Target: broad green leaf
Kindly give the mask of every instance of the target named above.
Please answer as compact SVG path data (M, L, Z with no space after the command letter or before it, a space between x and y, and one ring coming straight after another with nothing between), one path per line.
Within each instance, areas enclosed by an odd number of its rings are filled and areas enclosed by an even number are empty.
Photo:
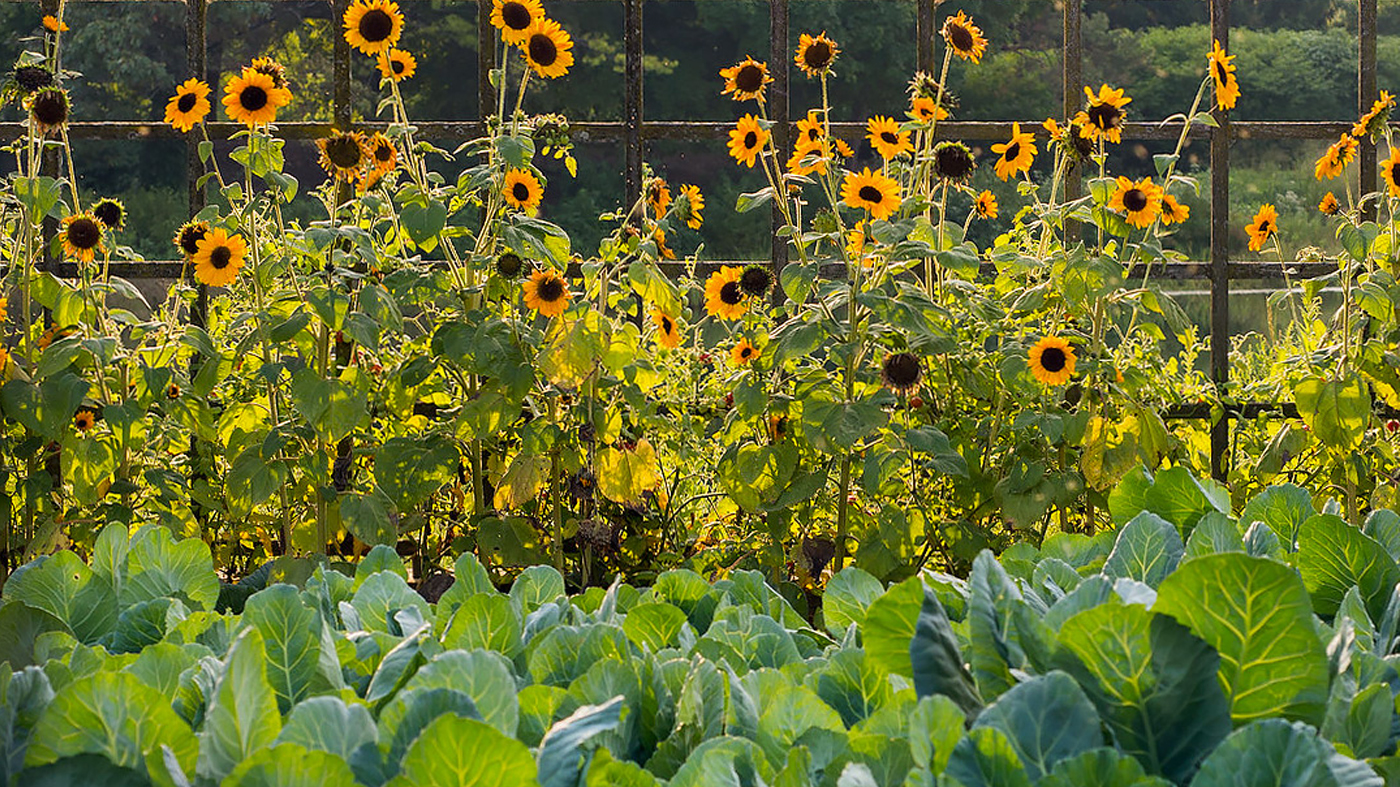
M868 573L853 566L849 566L829 578L822 596L822 609L825 628L835 636L842 636L852 623L860 624L864 621L868 607L885 591L880 582Z
M461 691L471 698L482 720L508 736L515 737L517 730L519 710L516 685L510 662L500 654L489 650L450 650L436 656L420 669L404 686L404 690L417 689L448 688Z
M401 774L389 783L388 787L420 787L425 784L437 787L531 787L536 784L536 765L525 745L502 734L483 722L466 719L450 713L438 718L423 731L403 758Z
M428 726L444 716L457 717L480 721L480 715L470 697L461 691L449 688L422 688L399 691L381 712L378 721L380 750L386 755L387 761L391 766L402 761L407 752Z
M623 631L637 647L653 652L678 645L678 636L686 621L685 613L675 606L668 603L642 603L629 610L623 623Z
M1075 676L1096 707L1120 748L1140 761L1149 773L1163 775L1178 782L1187 779L1199 763L1230 731L1229 707L1216 675L1220 659L1209 646L1171 618L1149 612L1141 606L1109 602L1085 610L1067 620L1059 630L1060 652L1055 659L1059 666Z
M1191 787L1383 787L1384 781L1366 765L1338 754L1326 740L1318 737L1313 727L1298 722L1290 723L1281 719L1266 719L1256 721L1235 731L1205 760Z
M1200 520L1187 539L1182 560L1188 560L1196 557L1227 552L1244 552L1244 544L1236 524L1223 515L1217 514L1209 514Z
M444 648L465 650L484 649L496 651L513 658L519 650L521 635L521 622L518 613L508 597L497 594L482 594L468 596L456 610L442 638Z
M79 754L45 765L26 769L19 774L14 787L72 787L76 785L101 785L105 787L149 787L153 783L140 770L120 767L101 755L93 754Z
M253 594L245 604L243 620L258 630L265 646L267 679L276 695L279 711L284 714L304 699L319 690L331 688L320 678L318 666L321 655L320 639L321 623L318 613L303 604L300 593L291 585L277 584Z
M557 626L551 629L536 642L532 642L528 660L529 673L536 683L566 686L583 674L596 662L604 658L631 659L631 651L629 643L621 628L614 625L596 624L588 626Z
M291 396L293 404L320 437L328 443L335 443L353 432L367 413L368 404L364 391L340 379L325 379L310 369L304 369L294 376L291 387Z
M1110 748L1098 748L1061 761L1038 783L1036 787L1171 787L1171 783L1159 777L1146 775L1141 764L1134 758L1121 754Z
M293 743L306 749L328 752L348 761L361 745L378 742L377 730L374 720L365 706L357 704L348 705L339 696L310 697L296 705L287 718L274 744Z
M1351 451L1359 446L1365 433L1371 410L1371 401L1364 382L1358 376L1342 380L1328 380L1312 376L1297 383L1294 388L1295 399L1300 416L1313 432L1324 444L1342 451Z
M656 451L645 438L638 441L633 449L626 450L609 447L601 449L596 456L596 474L598 481L598 491L611 501L621 504L635 504L641 502L643 494L658 487L662 481Z
M1135 517L1120 531L1113 550L1106 560L1103 571L1108 576L1114 578L1124 577L1137 580L1155 588L1174 570L1184 554L1184 545L1175 525L1150 511L1145 511Z
M369 552L356 566L355 571L353 588L357 590L370 578L376 574L383 572L393 573L398 575L406 581L408 576L404 561L397 553L392 545L375 545Z
M887 673L873 664L862 650L846 649L832 654L825 665L812 674L809 679L815 677L815 691L820 698L839 713L846 726L851 727L864 720L883 706L893 701L894 692Z
M594 753L587 767L581 787L659 787L659 782L653 774L632 762L614 759L606 748L599 748Z
M770 783L773 778L772 768L767 758L754 742L745 738L722 736L708 739L697 748L679 769L669 783L669 787L744 787L738 773L748 774L751 779L755 776L764 783Z
M1054 671L1016 685L983 710L973 728L995 728L1005 733L1031 780L1037 781L1062 760L1102 746L1104 741L1099 725L1099 716L1093 705L1070 676L1064 672Z
M85 644L92 644L115 628L117 617L117 598L110 582L95 573L73 552L64 550L53 555L39 558L4 585L5 596L46 612L64 622L77 639Z
M449 612L457 607L470 596L482 593L496 595L497 591L485 569L474 554L470 552L465 552L457 558L453 571L454 583L442 596L438 601L439 619L444 619L444 611Z
M368 544L376 546L393 546L398 540L398 531L391 517L388 498L378 494L345 493L338 496L339 513L342 521L346 527L355 537Z
M956 638L941 602L932 590L924 587L922 605L908 650L916 692L920 698L935 695L947 696L967 715L976 715L983 705L975 682L965 663Z
M210 703L200 735L198 773L201 777L219 780L224 778L240 763L257 751L268 746L276 739L281 727L281 716L277 707L277 698L268 682L264 668L266 654L262 638L256 628L246 628L235 640L229 651L224 671Z
M1400 561L1400 515L1388 509L1375 509L1369 514L1363 526L1363 532L1383 545L1393 559Z
M566 594L564 579L552 566L534 566L522 572L511 587L510 598L520 605L522 612L527 615L545 603L551 602Z
M1313 610L1327 619L1335 615L1347 590L1356 585L1372 619L1378 619L1383 615L1392 590L1400 579L1400 569L1381 544L1337 516L1323 514L1310 517L1302 525L1298 534L1297 567L1311 596Z
M179 599L192 610L214 610L219 594L219 581L214 572L210 550L205 542L197 538L182 539L177 543L165 527L147 527L132 540L128 553L127 578L120 590L119 605L123 609L141 601L167 597Z
M989 550L983 550L975 559L969 580L970 594L967 619L969 632L968 661L979 692L984 699L998 696L1016 683L1010 671L1012 667L1021 668L1024 658L1011 633L1013 608L1022 602L1022 596L1000 563Z
M145 773L160 787L174 787L178 783L187 783L184 777L193 773L200 747L189 727L171 708L167 699L132 675L112 672L100 672L73 682L61 690L43 712L33 732L25 761L27 767L44 765L78 754L100 754L116 765ZM167 747L173 752L182 774L177 782L167 769L161 747Z
M845 728L840 715L820 699L816 693L804 686L785 685L762 691L751 691L759 711L757 741L772 763L785 761L788 751L813 730L825 730L844 734Z
M293 743L282 743L272 747L260 749L243 762L221 783L222 787L356 787L355 773L342 757L322 750L309 749Z
M1183 536L1189 534L1190 530L1201 517L1210 512L1230 513L1230 500L1228 491L1213 481L1198 479L1184 467L1176 466L1157 473L1150 488L1146 490L1143 501L1144 509L1160 516L1175 525Z
M376 482L395 504L401 513L410 511L424 502L439 489L455 479L459 460L459 453L456 445L438 436L431 436L421 440L405 437L392 437L376 452L373 473Z
M1293 484L1280 484L1271 486L1249 501L1241 512L1239 522L1240 532L1247 532L1252 523L1263 522L1291 552L1296 550L1299 529L1306 520L1315 515L1311 495L1305 490Z
M1220 653L1220 680L1231 703L1231 714L1236 725L1279 714L1304 719L1319 719L1328 684L1328 659L1313 628L1311 603L1302 579L1293 569L1272 560L1233 553L1202 557L1183 564L1162 583L1154 610L1174 617Z
M131 664L125 667L122 671L132 674L168 698L174 698L179 687L181 673L197 664L199 657L196 653L209 653L206 649L199 645L180 646L167 642L160 642L144 649Z
M351 604L366 630L390 633L400 637L404 632L395 631L398 625L393 622L394 615L402 609L415 609L421 619L427 619L431 614L426 601L408 586L403 577L394 572L382 571L369 576L354 594Z
M553 725L543 738L538 752L538 770L542 787L577 787L580 770L587 757L584 745L592 738L617 726L620 722L623 698L617 696L605 704L583 706L568 717Z
M867 610L862 635L867 656L888 672L912 679L914 675L910 654L910 644L913 639L925 598L924 583L919 577L913 577L891 587L871 604Z
M930 769L934 774L942 773L958 741L962 738L965 721L965 715L952 700L943 695L921 698L908 720L911 754L918 767Z
M20 669L31 665L40 666L35 657L35 641L44 633L53 631L66 632L66 627L63 622L48 613L20 602L8 600L0 603L0 662L8 663L11 669Z
M956 745L945 770L945 774L955 779L963 787L1030 787L1031 782L1016 752L1003 732L994 728L973 729Z

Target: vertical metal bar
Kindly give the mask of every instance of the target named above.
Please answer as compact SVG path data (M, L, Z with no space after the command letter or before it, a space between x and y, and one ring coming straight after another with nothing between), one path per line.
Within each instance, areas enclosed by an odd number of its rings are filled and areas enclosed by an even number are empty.
M1377 71L1377 46L1378 0L1359 0L1358 27L1358 115L1365 113L1378 98ZM1370 137L1361 139L1359 158L1360 195L1376 191L1378 171L1375 146ZM1363 213L1369 219L1375 219L1376 207L1372 202Z
M917 69L936 76L935 51L934 41L936 30L935 0L917 0L916 15L917 61Z
M1211 284L1211 377L1220 395L1225 396L1229 373L1229 300L1230 282L1228 272L1229 238L1229 155L1232 132L1228 113L1217 109L1213 112L1218 125L1210 133L1211 213L1210 242ZM1228 472L1228 452L1231 413L1227 410L1211 426L1210 436L1212 478L1224 482ZM1228 50L1229 28L1229 0L1210 0L1211 29L1213 38Z
M791 60L789 56L789 0L770 0L770 48L769 65L773 80L768 105L769 117L773 121L772 144L780 163L785 161L790 153L791 130L790 125L789 88ZM782 271L788 260L788 238L777 234L784 222L778 203L786 195L775 195L771 212L772 241L771 248L771 261L773 274L780 282ZM774 293L775 301L782 299L780 286Z
M479 118L482 123L486 122L495 111L497 94L490 81L490 72L496 67L495 58L496 49L494 29L490 22L492 0L478 0L478 96Z
M624 19L625 137L625 191L628 209L636 205L642 194L642 180L643 60L642 26L643 0L624 0Z
M207 23L208 0L187 0L185 21L187 70L191 77L208 82ZM193 218L206 206L206 189L198 184L204 173L204 166L199 156L199 146L203 139L202 135L186 134L188 193L188 215ZM197 283L197 294L190 318L192 323L200 327L207 327L208 303L208 287Z
M1065 120L1075 116L1082 104L1083 87L1082 64L1082 0L1061 0L1063 13L1062 109ZM1077 171L1066 172L1064 188L1065 200L1071 201L1081 196L1081 173ZM1066 234L1077 232L1077 225L1066 225Z
M351 47L345 36L340 34L341 21L349 7L349 0L331 0L331 29L337 33L333 35L332 112L333 124L338 129L348 129L351 123Z

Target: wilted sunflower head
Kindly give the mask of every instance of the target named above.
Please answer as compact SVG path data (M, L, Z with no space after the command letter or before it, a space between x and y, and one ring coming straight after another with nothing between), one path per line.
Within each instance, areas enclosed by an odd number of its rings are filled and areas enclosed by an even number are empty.
M175 235L173 240L175 244L186 256L193 257L198 251L198 245L210 230L210 226L207 222L191 220L182 225Z
M329 137L317 140L317 145L320 150L320 163L329 175L340 177L353 176L364 168L370 154L367 150L366 140L361 132L336 132Z
M745 294L755 297L762 297L767 294L773 282L773 276L767 268L761 265L754 264L745 267L739 278L739 286Z
M125 221L125 213L123 204L118 200L111 198L103 198L96 203L92 210L93 216L105 227L110 230L115 231L122 229Z
M799 68L810 77L817 76L828 71L831 67L840 51L835 42L824 32L815 37L802 33L796 53L795 61Z
M952 181L964 181L971 176L976 167L976 163L969 148L964 143L953 141L945 141L936 146L934 150L934 169L940 179Z
M41 66L33 65L15 66L13 77L15 83L23 94L28 95L44 88L54 86L56 82L53 72Z
M251 64L251 69L271 77L274 88L290 88L290 83L286 75L286 68L272 57L260 57L253 60Z
M918 385L922 375L922 365L917 356L908 352L887 354L882 364L881 371L882 380L886 386L898 391L907 391Z
M569 120L564 115L556 113L549 113L533 117L530 124L533 130L532 136L537 145L543 148L566 148L571 145Z
M47 133L62 126L67 122L70 105L67 92L60 88L50 86L37 91L29 98L29 111L30 117L40 133Z
M497 274L506 279L513 279L517 277L521 274L525 267L524 260L512 251L506 251L497 256L494 263Z

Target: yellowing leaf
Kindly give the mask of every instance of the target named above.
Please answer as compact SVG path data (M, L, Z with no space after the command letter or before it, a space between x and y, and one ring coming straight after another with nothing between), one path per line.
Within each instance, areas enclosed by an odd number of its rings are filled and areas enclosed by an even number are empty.
M503 510L519 508L534 498L544 487L548 477L549 459L544 457L517 455L498 484L493 499L493 507Z
M639 502L644 493L659 486L662 482L656 452L647 440L643 439L632 450L604 449L597 455L597 475L599 491L610 500L623 504Z

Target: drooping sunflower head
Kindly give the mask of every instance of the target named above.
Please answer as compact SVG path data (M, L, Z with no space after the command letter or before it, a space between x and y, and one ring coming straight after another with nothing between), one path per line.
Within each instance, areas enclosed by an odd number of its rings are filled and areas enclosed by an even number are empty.
M1013 132L1009 142L1002 144L993 144L991 150L999 156L994 168L998 178L1004 181L1017 174L1028 172L1038 151L1035 142L1034 134L1020 131L1019 123L1013 123Z
M1335 215L1341 211L1341 205L1333 192L1329 191L1322 199L1318 206L1318 210L1324 214L1330 216Z
M69 26L57 16L53 15L44 15L41 21L43 28L51 33L65 32L69 30Z
M382 172L392 171L398 163L397 149L392 140L381 132L376 131L368 139L366 144L369 151L371 165L376 169Z
M730 354L732 363L737 366L748 366L758 355L758 349L746 338L741 338L731 350Z
M899 209L902 200L898 181L879 172L872 172L869 168L865 168L859 173L847 173L842 183L842 196L844 204L853 208L866 210L874 219L886 219Z
M988 46L988 40L982 36L982 32L964 12L960 11L955 15L947 18L942 28L942 36L954 55L977 64Z
M1045 336L1032 346L1028 355L1029 364L1034 377L1045 385L1059 385L1069 381L1074 376L1076 359L1074 348L1069 342L1059 336Z
M44 135L56 130L67 123L70 109L70 101L67 91L58 87L47 87L34 92L28 99L29 118L38 133Z
M971 177L976 167L976 163L969 148L965 144L955 141L945 141L938 144L935 148L933 154L934 159L933 166L935 174L942 180L956 182L964 182Z
M736 266L724 266L711 274L706 283L705 296L705 308L710 316L728 320L739 319L747 312L747 304L741 283L742 269Z
M545 12L539 0L493 0L492 11L490 17L491 24L499 30L502 40L511 45L519 45L525 38L526 32L534 23L545 18Z
M98 412L93 408L85 406L77 409L74 414L73 419L73 426L81 433L86 433L94 427L98 419Z
M1351 131L1351 135L1359 139L1368 136L1375 140L1388 122L1391 112L1396 107L1396 98L1387 91L1381 90L1379 99L1373 103L1371 109L1360 118Z
M416 58L408 51L395 48L391 48L379 56L377 62L378 69L382 77L397 83L414 76L416 72Z
M728 147L730 155L738 162L752 168L757 158L767 145L771 137L771 132L763 126L758 117L752 114L746 114L737 122L736 127L728 132L729 138Z
M198 244L210 230L210 225L204 221L191 220L182 225L176 233L173 239L174 243L186 257L192 258L198 251Z
M182 132L188 132L196 125L204 120L211 110L211 104L208 98L210 91L209 85L197 79L189 79L177 87L174 96L169 99L165 112L164 121Z
M652 177L647 182L645 189L645 200L653 216L658 218L664 215L672 203L672 197L670 187L662 177Z
M338 131L327 137L317 139L316 144L319 151L319 163L328 175L339 180L351 180L359 176L368 166L372 156L365 134L358 131Z
M1271 204L1264 204L1256 214L1250 224L1246 226L1246 231L1250 238L1249 247L1251 251L1261 251L1265 243L1276 234L1278 229L1277 220L1278 216L1275 206Z
M514 279L520 276L525 269L525 264L522 258L513 252L505 251L497 256L494 263L495 272L504 279Z
M673 249L668 246L666 232L662 228L657 226L652 233L652 241L655 246L657 258L663 260L672 260L676 259L676 255Z
M766 63L757 61L748 55L744 61L720 71L720 75L726 82L721 94L726 95L731 94L734 101L756 100L762 101L765 87L772 80Z
M269 57L258 57L253 60L249 67L253 70L266 75L271 79L275 88L290 89L291 85L288 79L285 66L273 58Z
M1241 93L1235 72L1237 67L1231 63L1236 56L1227 55L1217 39L1213 44L1213 49L1208 55L1208 63L1214 85L1217 108L1224 110L1229 110L1234 108Z
M572 51L573 43L571 37L553 20L542 18L531 24L519 45L527 65L542 77L553 78L564 76L575 62Z
M375 56L391 48L397 43L402 33L404 19L396 3L391 0L354 0L343 16L344 37L353 46L366 55Z
M237 233L230 234L224 229L215 227L210 229L196 244L197 250L192 260L195 266L195 278L202 284L212 287L221 287L228 286L236 280L239 271L244 264L247 248L245 240Z
M761 298L767 295L773 284L773 276L766 266L755 264L745 266L740 276L739 283L740 287L745 294L757 298Z
M1317 180L1333 179L1341 175L1354 157L1359 145L1357 139L1347 134L1342 134L1337 142L1333 143L1315 163L1315 176Z
M912 151L913 147L908 130L901 130L898 122L892 118L881 116L877 116L867 120L867 139L882 158L888 161L895 158L901 154Z
M1121 136L1126 117L1125 106L1133 100L1126 96L1123 89L1115 89L1103 83L1097 94L1086 85L1087 106L1075 118L1081 136L1092 141L1121 142Z
M123 229L126 216L123 203L119 200L112 198L102 198L93 206L92 215L106 228L114 232Z
M1182 223L1188 219L1190 214L1189 206L1181 203L1173 196L1165 193L1162 197L1160 218L1164 226Z
M14 68L12 78L21 93L28 95L44 88L56 86L56 79L52 71L42 66L34 65L21 65Z
M83 262L93 262L96 255L104 252L102 224L90 213L77 213L64 218L61 224L62 245L65 257Z
M1140 228L1147 228L1160 216L1163 193L1162 189L1151 181L1150 177L1135 182L1129 178L1121 176L1116 180L1116 189L1109 200L1108 209L1123 214L1130 225Z
M802 34L795 55L795 63L810 79L829 72L840 51L835 42L828 37L824 31L819 35L814 37L808 34Z
M652 321L657 327L656 342L666 349L673 349L679 346L681 339L677 323L674 318L657 308L652 315Z
M917 356L908 352L886 354L881 367L881 378L885 386L899 392L906 392L916 387L922 378L922 364Z
M564 278L554 270L538 270L533 273L527 281L522 284L526 306L546 317L560 316L566 310L570 296L568 285Z
M678 192L686 203L682 214L688 227L695 230L700 229L703 223L703 211L705 203L704 198L698 186L689 184L679 186Z
M277 111L292 101L289 89L276 87L271 76L247 67L225 87L225 94L222 101L230 118L251 127L275 122Z
M998 214L998 204L994 195L988 190L983 190L976 198L974 202L974 212L977 217L981 219L995 219Z
M538 208L543 194L543 187L538 179L531 172L520 169L511 169L506 173L502 187L502 195L507 204L513 207L527 211L533 211Z

